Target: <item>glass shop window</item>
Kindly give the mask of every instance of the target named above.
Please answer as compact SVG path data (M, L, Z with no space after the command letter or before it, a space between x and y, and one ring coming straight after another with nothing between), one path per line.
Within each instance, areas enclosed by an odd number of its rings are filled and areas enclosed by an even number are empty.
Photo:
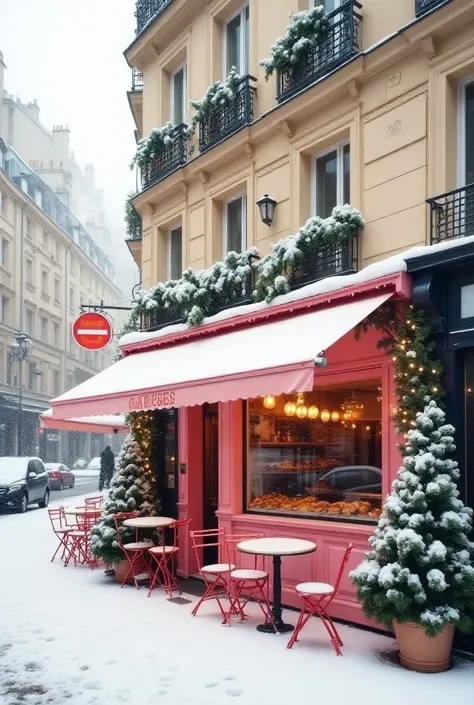
M382 498L382 462L381 380L371 380L315 388L312 392L252 399L248 401L247 426L247 451L246 494L248 511L275 514L289 514L314 518L347 519L364 522L376 522L381 514Z

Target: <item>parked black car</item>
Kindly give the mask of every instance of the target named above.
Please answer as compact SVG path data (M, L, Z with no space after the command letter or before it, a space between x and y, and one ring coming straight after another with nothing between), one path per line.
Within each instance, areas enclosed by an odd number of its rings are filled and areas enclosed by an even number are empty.
M17 511L21 513L25 513L29 504L38 504L39 507L44 508L48 506L50 497L49 477L42 460L38 458L22 457L0 457L0 510Z

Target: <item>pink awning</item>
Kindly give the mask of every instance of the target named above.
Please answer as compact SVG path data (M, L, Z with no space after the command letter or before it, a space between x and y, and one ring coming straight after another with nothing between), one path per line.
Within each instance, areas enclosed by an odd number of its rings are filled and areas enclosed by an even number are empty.
M125 421L125 417L121 415L91 416L78 418L62 419L54 418L52 408L40 414L40 428L50 430L61 430L77 432L84 432L108 434L113 433L127 433L129 429Z
M301 391L312 390L315 371L314 360L322 350L326 350L389 298L392 293L385 293L337 306L321 309L275 321L251 326L223 334L199 338L189 342L129 355L105 370L52 401L53 417L66 419L93 414L125 413L139 410L187 406Z

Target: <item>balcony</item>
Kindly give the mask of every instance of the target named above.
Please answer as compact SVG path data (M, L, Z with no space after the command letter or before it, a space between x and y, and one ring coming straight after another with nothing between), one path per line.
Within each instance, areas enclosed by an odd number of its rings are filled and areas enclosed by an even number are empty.
M157 18L172 4L173 0L137 0L135 13L136 19L136 35L140 34L153 20Z
M435 8L444 4L449 0L415 0L415 16L420 17L425 14L429 12Z
M153 332L168 326L184 323L184 319L179 311L172 308L159 308L141 316L141 330L145 332Z
M139 91L143 91L143 75L138 69L134 68L132 68L132 91L134 92Z
M181 124L174 127L171 142L162 149L148 164L141 172L142 184L143 189L157 183L177 169L186 164L187 158L187 135L186 137L187 125Z
M474 234L474 183L426 200L430 207L430 243L434 244L448 240L466 237Z
M313 48L306 59L278 74L277 102L283 102L316 81L339 67L361 51L361 30L362 16L356 11L362 9L362 5L356 0L349 0L328 15L331 22L331 26L327 36L321 44Z
M211 113L203 122L199 123L199 149L201 153L205 152L217 144L253 121L255 104L256 88L250 82L257 82L254 77L247 75L240 80L238 86L235 98L231 104L215 108Z
M318 249L300 265L290 265L285 272L290 282L290 289L294 290L328 277L339 275L353 274L358 271L357 242L357 237L353 237L343 245L328 245L327 247Z

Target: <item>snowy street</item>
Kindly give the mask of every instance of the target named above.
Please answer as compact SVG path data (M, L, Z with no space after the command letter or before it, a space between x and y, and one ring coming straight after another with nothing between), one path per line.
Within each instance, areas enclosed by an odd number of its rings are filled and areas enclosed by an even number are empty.
M291 651L286 649L287 636L273 636L257 633L254 620L224 628L212 603L207 603L195 619L190 614L195 597L182 595L193 602L182 605L172 603L157 589L148 600L147 589L121 588L104 575L104 569L64 568L61 562L49 563L57 543L45 510L33 510L24 515L0 516L0 540L3 567L0 594L2 613L0 632L0 701L5 705L63 705L68 701L73 705L185 705L222 705L233 701L243 705L315 703L366 705L374 696L386 705L416 705L422 702L438 705L471 703L474 690L474 664L459 660L449 673L427 676L405 671L393 664L386 654L394 649L393 639L342 626L340 630L344 643L343 658L337 658L323 628L315 621L302 633L301 640ZM287 612L287 621L296 622L296 613ZM80 504L79 497L68 504Z

